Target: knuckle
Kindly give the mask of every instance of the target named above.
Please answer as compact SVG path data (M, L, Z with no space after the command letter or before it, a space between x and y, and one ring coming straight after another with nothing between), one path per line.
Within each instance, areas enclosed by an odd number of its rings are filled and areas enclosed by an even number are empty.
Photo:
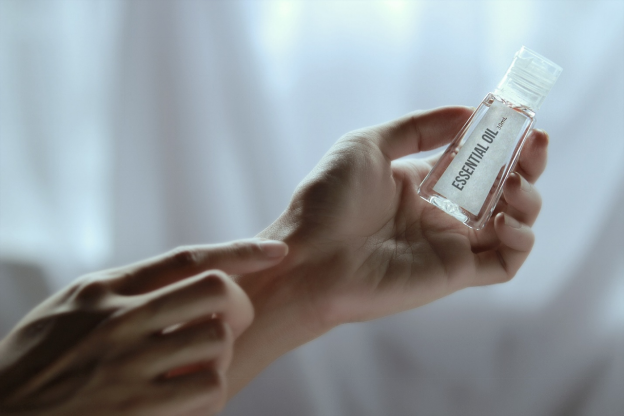
M137 272L136 270L130 270L125 268L123 269L117 270L110 272L110 276L118 281L131 282L135 279Z
M218 295L226 293L226 284L225 280L227 277L224 273L218 270L212 270L208 272L197 282L196 289L201 291L208 295Z
M88 304L95 303L103 299L109 292L109 285L105 282L99 279L90 277L84 277L78 285L74 293L74 300L79 303L84 303Z
M172 250L169 256L170 261L174 267L179 268L186 268L194 266L198 263L198 254L196 250L191 247L186 246L182 246Z
M230 334L229 328L223 321L219 319L214 320L209 322L206 326L205 336L208 341L212 341L225 342L229 339Z
M140 293L142 290L140 281L142 269L139 267L131 267L127 266L109 270L102 272L105 278L114 282L117 282L117 285L113 285L114 293L122 295L132 295Z

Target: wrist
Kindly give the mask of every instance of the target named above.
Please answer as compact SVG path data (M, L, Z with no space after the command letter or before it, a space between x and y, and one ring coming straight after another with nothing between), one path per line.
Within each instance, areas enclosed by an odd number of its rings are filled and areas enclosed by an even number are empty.
M290 350L321 335L333 328L335 324L326 319L323 307L319 305L318 296L313 296L317 291L314 285L320 273L326 274L331 271L322 268L326 263L318 252L304 243L305 240L299 237L292 227L285 227L274 224L257 236L286 242L290 249L285 259L277 266L255 273L237 277L236 281L250 298L254 307L254 324L263 326L266 331L277 332L274 338Z
M254 319L251 325L235 342L234 358L228 372L229 394L231 397L261 371L280 356L318 337L332 329L337 324L327 319L322 303L312 295L319 292L313 287L320 273L327 273L322 268L322 264L327 264L316 251L306 244L295 227L283 225L279 220L257 236L282 241L289 245L289 252L284 261L275 267L260 272L236 277L236 281L249 297L254 307Z

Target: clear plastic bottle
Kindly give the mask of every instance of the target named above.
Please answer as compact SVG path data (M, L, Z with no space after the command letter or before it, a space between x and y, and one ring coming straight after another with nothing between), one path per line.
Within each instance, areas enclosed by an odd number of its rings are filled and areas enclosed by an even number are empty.
M488 94L460 131L419 187L418 194L425 200L472 228L481 229L488 221L501 195L504 182L514 167L526 138L535 120L535 114L562 71L561 67L523 46L516 54L510 67L494 92Z

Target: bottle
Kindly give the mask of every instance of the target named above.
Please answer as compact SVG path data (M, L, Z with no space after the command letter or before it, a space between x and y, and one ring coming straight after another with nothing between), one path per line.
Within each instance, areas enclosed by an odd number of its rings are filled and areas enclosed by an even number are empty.
M488 94L448 147L440 159L421 184L418 190L420 197L449 214L471 228L479 230L487 223L502 193L504 183L514 167L527 136L535 120L535 114L562 71L561 67L531 50L523 46L515 55L510 67L494 92Z

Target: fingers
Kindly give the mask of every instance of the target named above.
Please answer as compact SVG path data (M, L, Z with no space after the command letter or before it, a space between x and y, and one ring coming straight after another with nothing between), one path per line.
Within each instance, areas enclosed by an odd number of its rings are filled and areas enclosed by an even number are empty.
M114 283L114 287L117 293L128 295L145 293L197 274L208 269L219 269L229 274L243 274L259 271L273 266L281 262L288 252L288 247L284 242L260 239L249 239L214 245L181 247L166 254L126 268L117 270L121 275Z
M541 197L537 189L519 174L514 172L508 178L503 189L503 193L507 206L504 210L507 214L519 221L528 225L532 226L537 218L542 204Z
M394 160L404 156L422 151L434 149L450 142L473 113L473 109L469 107L457 106L449 106L431 110L415 112L396 120L374 127L374 130L379 134L376 138L377 144L387 159Z
M491 237L494 243L498 240L499 244L493 248L477 254L479 265L475 285L481 285L497 283L507 281L515 275L529 254L534 242L534 235L530 227L535 222L541 207L541 197L537 189L518 173L513 173L508 178L503 189L505 204L504 212L497 214L493 221L494 233Z
M519 173L531 183L535 183L545 169L547 161L547 151L549 140L548 134L544 130L535 129L530 132L520 155L516 169Z
M136 385L143 386L146 395L153 398L149 403L139 403L150 415L181 414L196 409L213 412L221 408L226 396L225 383L222 375L230 364L235 337L249 325L253 317L252 305L245 293L224 272L213 270L175 283L145 295L124 298L127 302L140 300L139 305L115 317L99 331L107 342L88 346L91 351L105 347L103 383L119 382L131 386ZM166 331L161 331L165 328L173 328Z
M230 363L233 340L233 335L229 326L219 319L213 319L162 335L150 337L130 351L115 360L116 365L124 372L136 378L152 380L166 375L171 376L185 372L180 369L187 369L202 364L223 372Z
M496 249L480 253L476 256L477 260L477 270L474 285L485 285L504 282L508 281L513 278L528 256L533 245L534 241L534 235L530 227L518 221L509 215L504 213L499 213L494 220L494 225L495 231L500 241L500 246Z
M231 272L243 273L277 265L289 250L284 243L264 240L251 240L231 244L183 249L133 267L93 274L75 284L55 300L59 304L48 314L55 317L54 321L75 316L66 327L68 335L52 340L64 348L54 361L39 369L28 382L17 387L13 399L18 402L42 391L60 394L86 384L93 391L103 391L115 386L121 410L128 406L142 410L154 401L161 401L161 405L146 414L155 415L168 408L167 414L181 414L180 410L214 410L226 398L222 374L231 360L234 338L248 326L253 318L253 308L249 299L242 289L220 270L203 271L205 267L216 266ZM128 283L127 291L142 293L132 296L116 290L115 283ZM49 329L32 332L39 338L48 337ZM66 406L80 406L79 398ZM136 374L144 376L141 382L137 380ZM80 413L59 411L68 414Z
M207 319L216 314L228 324L236 337L250 324L253 318L253 308L249 299L242 289L221 271L212 270L165 287L144 296L144 301L142 305L130 311L124 316L119 317L114 329L118 337L126 337L128 333L140 334L150 334L178 324Z

